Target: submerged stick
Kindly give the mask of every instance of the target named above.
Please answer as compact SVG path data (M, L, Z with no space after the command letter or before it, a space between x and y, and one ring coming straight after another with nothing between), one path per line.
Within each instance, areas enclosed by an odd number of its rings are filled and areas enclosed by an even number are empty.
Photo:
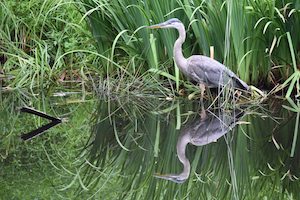
M45 131L58 124L62 122L64 120L57 118L53 117L41 112L31 108L27 107L23 107L19 109L21 110L19 111L24 112L38 116L46 119L51 120L51 122L36 129L25 134L22 134L21 137L22 140L25 141L29 140L41 134Z

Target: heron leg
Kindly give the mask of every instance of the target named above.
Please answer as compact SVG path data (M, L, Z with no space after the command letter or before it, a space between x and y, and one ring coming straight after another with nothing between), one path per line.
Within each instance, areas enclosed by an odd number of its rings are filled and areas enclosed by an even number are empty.
M237 90L235 90L233 94L233 100L235 101L239 101L237 100L241 97L242 93L241 91Z
M205 119L206 117L206 110L204 109L204 105L203 100L205 89L205 85L201 83L200 84L200 93L201 97L200 95L201 110L201 115L200 113L201 119Z

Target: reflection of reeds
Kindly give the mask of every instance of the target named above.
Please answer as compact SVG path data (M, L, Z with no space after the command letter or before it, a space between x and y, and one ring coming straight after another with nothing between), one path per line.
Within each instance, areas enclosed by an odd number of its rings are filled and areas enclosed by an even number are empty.
M283 114L284 121L277 117L278 113L267 113L263 109L252 107L250 111L255 114L244 117L243 121L248 121L251 125L243 123L231 133L216 143L201 147L187 146L187 156L191 162L191 174L189 179L181 185L153 178L154 172L178 172L183 169L176 155L176 145L179 133L176 127L179 114L182 126L199 114L188 111L201 109L199 104L180 103L170 107L166 104L152 112L148 112L128 106L120 100L119 104L102 102L94 116L91 136L93 143L85 150L89 155L88 163L80 167L86 171L81 177L85 186L90 185L89 190L100 192L94 195L101 197L101 191L109 190L114 191L114 196L124 199L138 198L143 199L155 199L159 198L168 199L181 199L187 196L192 199L198 198L205 199L213 198L218 199L229 199L236 198L245 199L262 198L266 196L273 198L285 198L290 195L297 197L299 182L296 181L300 174L297 170L300 155L296 154L291 160L289 153L293 136L290 124L295 124L294 116L287 112Z

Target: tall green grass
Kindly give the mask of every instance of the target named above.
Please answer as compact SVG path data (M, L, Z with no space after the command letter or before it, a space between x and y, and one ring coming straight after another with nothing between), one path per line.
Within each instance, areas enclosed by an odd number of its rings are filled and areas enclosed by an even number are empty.
M86 26L85 22L80 23L81 16L75 7L73 1L63 1L59 0L51 1L48 0L44 1L32 0L18 1L6 0L0 2L0 57L2 58L0 62L0 68L5 73L15 78L5 82L5 86L15 89L23 89L31 91L32 95L41 91L46 91L54 85L63 85L60 80L64 72L67 74L62 81L74 81L78 76L81 80L85 78L84 74L88 73L92 69L88 69L87 66L92 66L95 56L87 53L78 52L78 50L87 49L91 51L96 48L90 42L91 35Z
M288 51L287 32L291 33L293 46L298 47L299 41L297 34L299 30L299 4L295 1L229 1L173 1L163 2L155 1L147 2L117 1L83 0L84 6L82 10L96 39L99 53L104 53L110 50L117 35L126 29L118 40L113 50L117 59L137 59L141 62L147 62L142 68L143 72L157 67L157 58L161 69L174 76L175 72L172 62L172 46L177 36L176 30L167 30L151 31L141 27L164 21L173 17L179 18L186 25L188 36L184 48L185 55L198 54L209 55L209 46L215 46L215 58L221 62L229 55L229 60L225 62L232 70L236 72L248 83L269 85L273 86L286 80L292 74L292 60ZM296 61L300 50L296 49ZM155 51L152 45L155 40Z
M91 78L98 78L112 87L115 80L121 80L127 84L136 79L153 86L159 84L159 90L167 91L169 97L177 94L183 85L189 90L193 88L174 64L172 57L172 49L178 33L174 30L150 30L144 27L174 17L179 18L185 25L188 34L183 50L186 57L195 54L203 54L209 56L210 46L214 46L216 59L225 64L235 72L248 83L260 86L274 87L278 84L291 85L289 91L296 91L293 82L284 82L298 70L299 56L299 39L296 35L299 31L299 4L295 1L233 1L229 0L205 1L173 1L163 2L157 1L134 2L129 0L121 1L89 0L63 1L59 0L49 1L26 0L19 4L11 0L1 1L0 39L1 43L0 55L1 61L1 68L8 74L14 75L15 79L5 84L13 88L28 88L34 93L36 89L49 88L63 80L79 80L83 82L74 85L87 84ZM295 65L288 49L293 46ZM124 91L130 87L122 87L119 91ZM288 32L290 36L288 42Z

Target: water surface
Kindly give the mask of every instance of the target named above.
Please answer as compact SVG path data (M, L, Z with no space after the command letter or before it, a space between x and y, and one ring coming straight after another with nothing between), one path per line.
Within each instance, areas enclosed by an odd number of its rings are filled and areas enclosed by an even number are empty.
M177 100L179 101L166 101L155 98L136 98L130 97L111 100L102 100L77 94L64 97L49 97L27 98L20 92L3 94L0 112L1 142L1 185L3 197L45 198L51 196L56 198L115 199L276 199L299 199L299 145L296 146L295 156L290 157L295 125L295 114L283 109L280 100L271 100L260 105L247 105L216 108L212 107L203 115L198 101ZM48 122L32 115L17 112L17 108L24 105L33 107L56 117L67 117L68 121L52 128L43 134L27 142L20 141L20 135Z

